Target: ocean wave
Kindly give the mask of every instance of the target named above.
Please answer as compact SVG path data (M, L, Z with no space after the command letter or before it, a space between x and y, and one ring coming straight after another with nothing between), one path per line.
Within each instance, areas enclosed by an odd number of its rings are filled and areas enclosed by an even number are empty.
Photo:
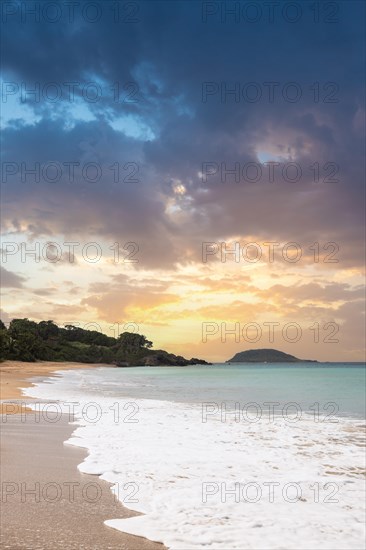
M102 414L92 423L83 413L91 399L75 384L76 372L24 390L27 395L43 399L58 400L61 408L68 413L65 403L73 402L77 427L67 444L86 448L89 454L78 467L81 472L97 475L113 484L112 490L126 507L144 514L126 519L109 519L105 524L131 534L161 542L173 550L195 550L208 548L212 550L273 549L360 549L365 535L363 526L365 491L364 476L363 423L360 419L337 418L335 422L317 422L308 414L295 423L286 422L280 416L254 423L237 422L233 416L228 415L223 423L219 417L203 423L199 405L147 399L132 400L100 395L96 402Z

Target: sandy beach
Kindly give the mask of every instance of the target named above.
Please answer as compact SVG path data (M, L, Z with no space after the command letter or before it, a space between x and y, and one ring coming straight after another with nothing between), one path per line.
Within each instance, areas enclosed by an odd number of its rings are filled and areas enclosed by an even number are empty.
M127 518L137 514L125 508L113 497L109 484L94 476L80 473L76 466L86 457L86 451L63 443L76 428L68 424L69 416L64 414L57 422L38 421L32 414L13 414L24 410L19 408L14 411L9 407L13 400L30 401L23 399L20 388L32 385L31 377L51 375L55 370L82 368L91 368L98 366L74 363L25 363L8 361L0 364L1 398L10 404L4 405L1 420L1 480L2 486L1 547L12 549L66 549L79 549L165 550L163 545L122 533L104 525L102 521L113 518Z

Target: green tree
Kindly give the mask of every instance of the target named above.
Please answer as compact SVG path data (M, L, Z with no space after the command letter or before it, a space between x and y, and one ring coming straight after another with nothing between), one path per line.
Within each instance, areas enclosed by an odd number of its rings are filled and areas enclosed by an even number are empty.
M26 318L23 319L13 319L11 322L7 333L9 337L9 358L17 360L30 361L34 361L38 358L42 343L38 333L38 324Z
M153 343L147 339L144 335L134 333L124 332L119 336L118 341L118 345L119 349L127 353L127 354L134 353L141 350L145 349L149 349L152 347Z
M4 360L9 358L10 344L10 338L8 334L8 332L5 326L5 329L0 329L0 361Z
M57 338L59 334L59 327L51 320L47 320L49 321L41 321L38 325L38 333L43 340L47 340L50 338Z

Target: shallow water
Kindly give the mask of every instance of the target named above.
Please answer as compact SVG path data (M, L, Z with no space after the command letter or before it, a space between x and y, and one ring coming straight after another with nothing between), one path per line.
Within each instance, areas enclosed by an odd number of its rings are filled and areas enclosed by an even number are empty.
M26 390L26 394L48 400L56 400L63 411L74 410L79 425L68 443L88 448L90 454L79 467L82 472L98 474L115 485L114 491L125 505L146 515L124 520L112 519L106 524L127 532L163 542L174 550L211 548L215 550L319 548L362 548L364 538L364 452L363 448L365 399L364 395L365 365L345 364L303 364L292 365L221 365L177 368L145 367L129 369L100 368L65 372Z

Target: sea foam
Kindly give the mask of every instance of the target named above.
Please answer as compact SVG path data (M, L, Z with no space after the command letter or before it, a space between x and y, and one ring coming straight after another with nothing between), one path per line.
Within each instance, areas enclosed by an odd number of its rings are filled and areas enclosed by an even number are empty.
M125 506L143 514L127 519L112 518L104 523L124 532L161 542L173 550L198 550L287 549L362 549L365 534L363 525L365 488L362 472L364 465L364 453L361 446L362 422L356 419L338 418L332 422L316 422L309 415L296 422L289 422L280 417L250 423L237 422L232 414L227 415L224 423L219 416L202 423L202 408L197 404L144 399L132 400L104 394L102 385L98 397L87 393L82 371L67 371L23 391L26 395L56 402L64 412L69 412L72 402L77 428L66 443L88 449L89 454L78 467L81 472L98 475L113 485L112 489Z

